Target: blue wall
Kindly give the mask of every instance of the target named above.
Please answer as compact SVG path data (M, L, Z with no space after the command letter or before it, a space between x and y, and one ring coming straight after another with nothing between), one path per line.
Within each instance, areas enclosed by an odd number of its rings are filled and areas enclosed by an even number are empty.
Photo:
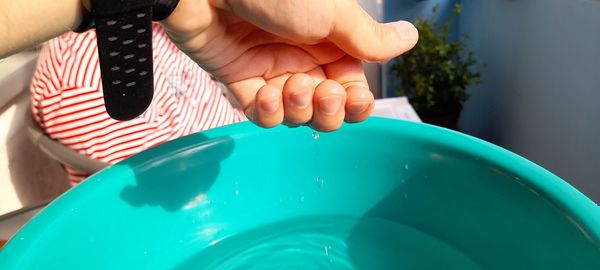
M460 1L454 0L388 0L384 2L384 17L386 22L401 20L405 20L413 22L416 18L433 18L436 22L443 23L448 17L452 13L454 5ZM396 80L390 74L390 63L384 67L383 81L384 82L382 86L385 93L384 96L386 97L395 95L393 90ZM457 19L454 26L451 29L450 38L454 39L457 37L459 24ZM432 8L437 5L438 11L432 15Z
M454 4L459 1L451 0L388 0L384 2L384 15L386 21L407 20L412 21L418 16L427 18L431 16L431 11L434 6L438 4L438 15L441 15L439 19L445 18L451 11L454 5Z
M466 104L460 123L462 131L492 142L524 156L548 169L568 181L600 204L600 0L462 0L463 12L460 17L455 36L469 35L468 46L473 50L479 62L487 65L482 73L484 84L470 88L471 98ZM440 4L442 17L447 15L456 1L448 0L386 0L385 5L385 20L390 21L401 19L412 20L419 15L427 17L433 5ZM391 78L387 78L386 90L391 94Z
M463 131L490 141L514 151L539 164L567 180L596 201L600 201L600 0L499 0L469 1L465 0L459 26L460 33L470 36L469 47L474 50L479 61L487 65L483 73L484 84L470 89L472 96L465 106L460 125Z

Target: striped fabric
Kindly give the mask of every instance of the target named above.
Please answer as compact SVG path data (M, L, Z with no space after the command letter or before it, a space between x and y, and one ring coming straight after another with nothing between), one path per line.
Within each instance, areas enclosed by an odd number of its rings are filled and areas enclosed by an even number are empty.
M68 33L49 41L42 50L31 87L33 116L50 137L91 158L110 163L117 162L141 151L170 140L200 131L245 120L243 113L231 105L219 86L211 77L171 43L163 28L158 24L153 24L154 71L155 89L153 102L149 109L140 117L124 122L111 119L104 109L95 32L91 31L82 34ZM75 185L88 176L78 171L70 166L65 165L70 179Z

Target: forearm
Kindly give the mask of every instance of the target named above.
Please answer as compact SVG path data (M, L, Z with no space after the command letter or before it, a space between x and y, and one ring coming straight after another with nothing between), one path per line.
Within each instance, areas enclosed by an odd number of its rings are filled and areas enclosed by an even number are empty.
M82 0L2 0L0 3L0 59L69 31L78 27L80 23L83 12Z

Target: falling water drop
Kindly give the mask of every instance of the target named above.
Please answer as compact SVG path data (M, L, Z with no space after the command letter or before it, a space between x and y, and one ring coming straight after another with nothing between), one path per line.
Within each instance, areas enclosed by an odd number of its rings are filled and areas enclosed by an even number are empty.
M316 177L316 182L319 188L322 188L324 185L324 179L321 177Z

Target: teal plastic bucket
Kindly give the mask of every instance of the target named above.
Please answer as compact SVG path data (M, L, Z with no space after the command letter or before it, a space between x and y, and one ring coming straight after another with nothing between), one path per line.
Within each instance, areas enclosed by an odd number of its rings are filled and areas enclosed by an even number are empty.
M600 209L590 200L556 176L517 155L469 136L426 125L385 119L371 119L363 123L344 125L338 132L316 133L307 127L262 129L248 123L233 125L178 139L142 153L106 169L56 200L23 228L0 253L0 269L600 269Z

